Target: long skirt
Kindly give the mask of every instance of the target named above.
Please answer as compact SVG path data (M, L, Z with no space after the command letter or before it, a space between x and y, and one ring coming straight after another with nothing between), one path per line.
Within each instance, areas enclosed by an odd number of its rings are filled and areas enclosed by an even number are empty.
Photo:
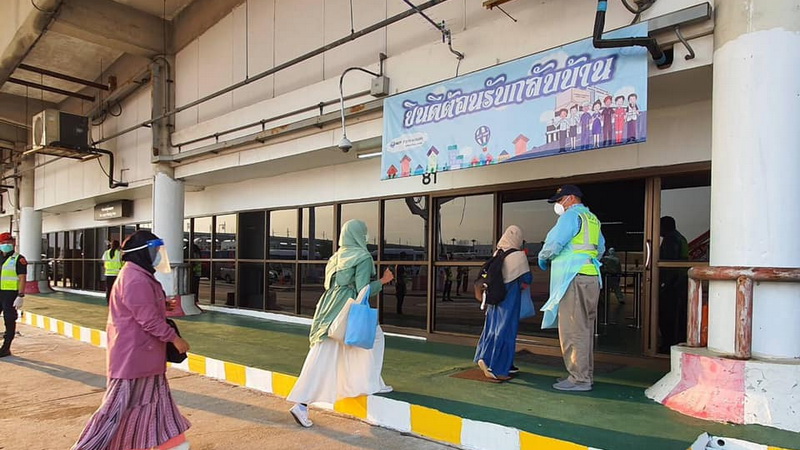
M516 343L520 317L520 296L518 286L514 290L510 289L505 299L497 305L488 305L485 324L476 351L475 362L482 359L496 376L508 376L515 357Z
M146 449L160 445L185 432L191 425L189 421L181 415L171 395L166 376L162 374L138 379L109 379L107 389L101 405L88 422L72 450L115 450Z
M369 350L344 344L340 342L326 337L310 349L299 377L287 400L292 402L307 404L317 402L333 403L340 399L373 394L387 388L381 376L385 343L382 330L378 327L373 348Z

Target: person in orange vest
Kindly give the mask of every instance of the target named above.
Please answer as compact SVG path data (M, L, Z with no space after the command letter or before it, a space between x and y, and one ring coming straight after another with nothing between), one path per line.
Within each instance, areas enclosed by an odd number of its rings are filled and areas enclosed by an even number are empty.
M27 271L27 261L23 256L15 252L15 241L10 232L0 233L0 302L2 306L2 314L4 318L5 330L3 343L0 349L0 357L11 356L10 347L16 332L16 321L18 317L17 310L22 309L24 301Z

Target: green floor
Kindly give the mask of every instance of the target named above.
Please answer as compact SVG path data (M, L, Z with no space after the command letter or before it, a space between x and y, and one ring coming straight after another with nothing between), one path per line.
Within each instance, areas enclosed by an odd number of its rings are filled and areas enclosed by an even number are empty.
M388 397L437 409L469 419L492 422L539 434L608 450L640 449L657 450L685 449L703 432L787 448L800 448L800 435L759 426L735 426L696 420L674 412L646 398L643 390L659 379L664 374L639 368L625 367L597 376L594 390L589 393L561 393L550 388L555 377L564 374L555 364L540 364L520 361L521 374L511 382L499 385L450 377L454 373L471 368L474 349L470 347L388 337L383 375L386 382L396 389ZM193 352L214 358L289 374L298 374L307 351L307 327L221 313L207 312L202 315L178 319L181 332L191 345ZM104 329L106 320L105 299L73 294L58 293L50 295L28 296L26 310L93 328Z

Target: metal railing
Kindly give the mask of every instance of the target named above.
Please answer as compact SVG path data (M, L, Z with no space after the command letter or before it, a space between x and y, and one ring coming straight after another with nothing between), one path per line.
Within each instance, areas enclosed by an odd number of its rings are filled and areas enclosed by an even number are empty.
M734 358L745 360L751 358L752 344L752 322L754 282L800 282L800 269L794 268L786 268L712 266L692 267L688 272L689 279L688 284L689 291L688 330L687 342L689 347L707 347L707 337L702 336L703 318L702 281L736 281L735 335Z

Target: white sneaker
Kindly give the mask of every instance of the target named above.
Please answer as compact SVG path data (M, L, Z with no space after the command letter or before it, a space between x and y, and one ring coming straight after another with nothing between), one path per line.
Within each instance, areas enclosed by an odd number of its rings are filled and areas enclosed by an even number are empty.
M393 387L391 386L386 385L377 392L377 393L382 394L389 393L393 392Z
M309 419L308 408L297 402L289 411L292 415L297 423L303 427L308 428L312 426L313 422Z

